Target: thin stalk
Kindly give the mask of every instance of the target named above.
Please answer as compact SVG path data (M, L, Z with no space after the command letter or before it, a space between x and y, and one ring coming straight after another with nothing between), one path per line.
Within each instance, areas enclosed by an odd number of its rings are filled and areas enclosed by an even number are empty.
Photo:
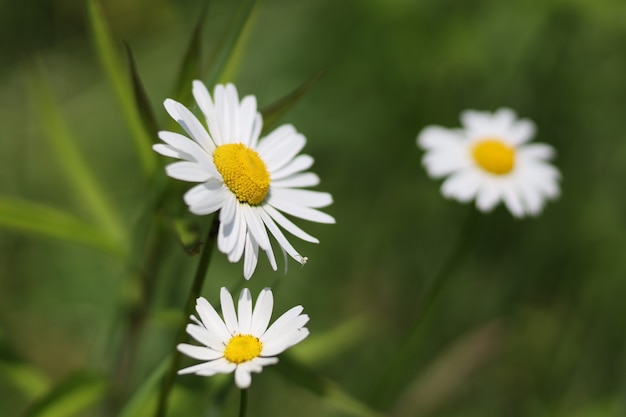
M247 392L248 394L248 389L241 389L240 408L239 413L239 417L245 417L246 415L247 409L248 397Z
M174 352L170 368L165 377L159 397L155 417L165 417L167 412L167 406L168 398L174 384L181 357L180 353L176 351L175 346L186 341L186 335L185 331L187 319L193 312L197 298L200 296L216 241L219 215L217 213L214 218L201 254L200 258L193 282L190 290L185 309L185 314L181 323L174 348Z

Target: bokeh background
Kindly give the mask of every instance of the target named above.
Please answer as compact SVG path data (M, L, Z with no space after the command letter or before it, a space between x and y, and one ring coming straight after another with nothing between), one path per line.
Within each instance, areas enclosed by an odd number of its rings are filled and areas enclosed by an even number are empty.
M313 169L323 180L317 189L331 192L336 202L326 210L338 220L336 225L297 223L322 242L318 245L291 240L309 262L304 268L290 260L287 274L273 272L263 258L249 285L255 295L264 286L274 287L277 314L299 303L311 317L311 338L293 350L293 357L337 387L342 394L383 415L479 417L524 416L604 417L626 415L626 200L623 193L626 169L626 3L619 0L552 0L548 1L370 0L265 0L256 4L229 76L242 94L255 94L261 108L275 102L323 69L326 73L280 121L292 123L309 139L305 151L317 160ZM14 229L3 222L0 231L0 415L64 415L41 405L47 394L64 381L103 381L91 392L71 399L79 416L113 415L103 399L112 385L123 391L118 399L124 403L172 348L175 331L197 260L183 251L172 233L158 253L159 265L142 330L137 335L137 355L119 370L120 347L129 336L125 323L137 298L137 280L129 264L97 249ZM89 221L89 215L46 139L46 127L36 113L33 72L44 72L80 151L109 197L130 236L146 236L146 202L153 195L142 175L128 127L93 46L83 1L0 2L0 195L45 204ZM494 110L505 105L538 124L537 140L557 148L555 164L563 173L562 196L537 218L516 220L501 206L488 215L440 196L440 182L427 178L414 138L425 125L458 126L462 109ZM204 1L112 0L102 6L124 63L123 41L132 48L139 72L161 128L170 127L161 102L169 96ZM249 416L337 416L368 415L345 399L318 393L286 378L277 365L253 377ZM238 397L235 390L216 390L214 381L188 375L180 379L172 400L171 415L235 415ZM238 2L210 1L202 37L204 59L210 57L237 10ZM241 264L232 265L216 252L203 293L216 302L219 286L242 287ZM204 232L211 221L186 215L180 198L168 205ZM175 188L174 195L180 197L185 188L164 177L159 182ZM429 291L435 279L444 280L438 292ZM151 415L147 405L134 415Z

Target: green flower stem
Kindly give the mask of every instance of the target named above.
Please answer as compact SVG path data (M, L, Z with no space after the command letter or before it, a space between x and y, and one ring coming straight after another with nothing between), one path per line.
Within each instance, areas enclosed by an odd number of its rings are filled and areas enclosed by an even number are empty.
M207 240L204 245L193 282L190 290L185 309L185 313L179 329L175 346L186 341L186 334L185 330L187 322L187 318L193 313L196 301L200 295L205 279L215 244L217 235L219 214L216 214L208 233ZM167 412L167 403L170 392L174 384L181 357L180 353L175 350L172 359L170 368L165 377L159 397L155 417L165 417Z
M475 239L476 220L479 215L476 210L472 209L464 221L455 245L450 251L440 270L429 282L418 303L410 333L405 342L384 373L376 390L377 398L376 405L381 406L386 403L391 395L397 391L398 385L405 377L413 358L414 358L422 340L422 322L428 317L429 313L455 269L460 264L459 260L463 258L469 251Z
M248 399L248 389L241 389L240 408L239 413L239 417L244 417L246 416Z

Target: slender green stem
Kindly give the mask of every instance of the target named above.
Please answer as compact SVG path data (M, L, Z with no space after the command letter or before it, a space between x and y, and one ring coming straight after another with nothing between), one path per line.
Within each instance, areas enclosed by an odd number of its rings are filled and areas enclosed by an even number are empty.
M186 341L186 335L185 330L187 322L187 317L192 314L195 306L196 300L200 295L205 279L213 251L216 242L218 221L218 214L216 214L208 233L207 239L204 245L189 294L185 309L185 314L181 323L178 333L175 346ZM181 357L180 353L175 350L168 373L166 374L159 397L155 417L165 417L167 412L167 405L169 394L174 384Z
M405 343L391 362L381 379L376 390L377 401L379 406L386 402L391 393L396 391L396 387L406 374L407 365L413 363L412 359L416 354L422 339L422 324L448 281L454 270L460 264L459 260L466 255L475 237L475 227L477 215L476 210L472 210L466 217L455 245L450 251L440 270L428 283L418 303L410 333L407 338Z
M240 404L239 417L246 417L248 398L248 389L241 389L241 395Z

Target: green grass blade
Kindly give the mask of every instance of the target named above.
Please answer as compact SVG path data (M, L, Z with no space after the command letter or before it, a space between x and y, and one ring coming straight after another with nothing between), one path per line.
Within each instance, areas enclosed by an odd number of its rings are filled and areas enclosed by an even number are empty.
M132 88L128 79L125 67L121 62L108 26L99 3L95 0L87 0L87 12L95 48L109 80L112 85L117 99L132 135L142 169L147 176L151 176L157 168L156 154L151 150L151 144L157 139L151 137L149 133L145 128L135 104Z
M33 405L24 417L70 417L78 414L102 399L106 391L106 387L105 380L100 376L82 372L73 375L56 387L44 397Z
M345 413L352 416L369 417L382 417L382 415L365 404L352 397L345 392L335 383L326 378L319 375L301 362L295 359L290 354L282 354L278 364L274 368L286 378L290 382L316 394Z
M326 70L321 70L310 79L286 96L263 109L261 112L263 116L264 126L264 130L267 130L278 122L279 119L289 110L308 92L310 88L314 86L324 74Z
M132 417L138 414L139 410L145 409L146 405L157 389L162 378L169 367L171 360L171 355L168 355L152 372L136 391L126 404L122 411L119 413L118 417Z
M191 86L193 80L201 78L202 73L201 62L202 40L202 32L208 8L208 1L204 3L188 45L185 55L181 63L177 80L175 85L173 98L178 101L184 103L188 102L191 98Z
M99 229L77 218L72 215L49 206L20 199L0 196L0 228L10 229L35 235L53 237L74 243L87 245L117 255L123 256L119 246L110 236Z
M246 37L241 35L249 28L254 7L256 3L255 0L243 0L236 14L231 22L227 31L215 50L209 62L208 75L209 87L219 82L229 81L231 79L234 67L234 63L238 54L236 50L242 50L244 42L239 41Z
M158 133L158 124L154 115L149 99L139 75L135 60L129 45L125 44L128 59L135 102L137 108L145 129L149 133L152 138L156 138Z
M310 335L305 343L298 344L290 349L290 354L295 358L300 359L309 363L319 363L336 356L348 350L365 337L369 328L367 319L363 316L359 316L345 321L334 328L324 333L317 335Z
M32 84L32 92L33 102L42 123L44 136L48 139L51 148L66 176L74 188L81 201L90 212L100 227L110 235L113 240L117 241L120 246L126 246L127 239L125 231L117 213L76 145L76 141L72 136L63 118L50 88L44 76L43 71L39 69L35 73Z

